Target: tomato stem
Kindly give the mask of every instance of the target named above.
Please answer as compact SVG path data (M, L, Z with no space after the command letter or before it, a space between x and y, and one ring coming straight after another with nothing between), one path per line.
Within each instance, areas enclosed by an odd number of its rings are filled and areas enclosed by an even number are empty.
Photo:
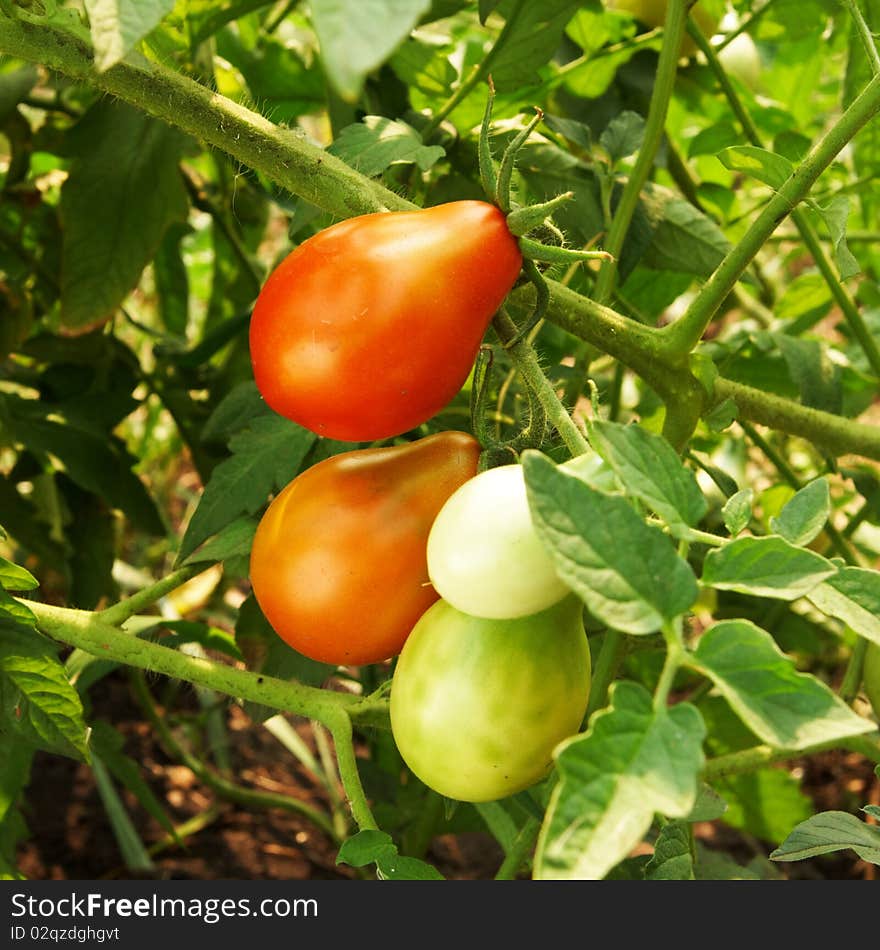
M574 248L545 245L526 237L519 237L518 242L524 257L531 260L552 263L570 263L574 261L587 261L591 260L614 261L613 255L609 252L602 250L583 250Z
M553 213L574 197L574 192L568 191L557 196L543 203L517 208L508 213L506 221L508 228L515 236L520 237L544 223Z
M509 212L511 203L510 191L512 176L517 156L521 148L532 132L542 120L544 113L540 108L535 107L536 114L530 121L524 129L519 132L509 144L503 153L498 172L495 194L495 202L502 211Z
M478 142L478 160L480 179L485 196L490 201L494 201L497 189L497 175L491 150L490 139L491 117L495 94L494 83L489 75L487 99L480 130Z

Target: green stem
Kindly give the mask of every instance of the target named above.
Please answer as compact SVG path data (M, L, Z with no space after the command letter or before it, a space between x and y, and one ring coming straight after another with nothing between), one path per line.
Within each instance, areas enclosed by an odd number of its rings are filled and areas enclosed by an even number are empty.
M339 708L326 724L333 738L340 777L351 807L352 815L360 830L379 830L369 806L361 781L357 766L357 759L354 748L351 719Z
M753 772L772 764L806 756L833 749L844 748L858 753L874 762L880 762L880 743L876 733L847 739L836 739L816 744L800 750L783 750L761 745L707 760L702 776L708 781L726 776Z
M680 617L663 627L663 632L667 647L667 652L663 668L654 693L654 709L659 712L666 708L675 677L684 662L685 656L685 650L682 638L682 620Z
M156 582L136 592L126 599L96 613L97 620L105 625L118 626L131 617L143 611L144 608L151 606L172 591L183 585L187 581L209 569L212 565L201 564L182 567Z
M227 695L251 701L323 722L329 728L342 715L355 712L360 700L356 695L306 686L301 684L243 670L212 660L191 656L157 643L141 639L102 621L99 616L88 612L23 600L23 604L36 616L39 628L55 640L81 649L94 656L217 690Z
M800 236L831 292L854 336L859 343L875 375L880 379L880 349L864 322L854 299L839 279L815 229L804 211L800 208L794 207L790 215ZM758 128L745 108L711 45L698 31L694 31L693 36L705 55L730 106L750 143L759 148L764 147Z
M862 423L795 403L772 393L719 377L714 386L716 403L728 398L735 402L740 417L762 425L804 438L833 455L857 454L880 462L880 427Z
M59 72L119 98L217 148L251 168L261 171L281 186L332 213L344 217L385 210L405 210L415 206L361 174L335 156L310 144L300 133L277 126L260 115L181 74L156 64L121 62L102 72L95 69L91 49L72 35L51 27L0 16L0 51Z
M621 632L609 628L605 634L593 671L589 699L584 721L588 722L596 711L605 707L608 697L608 691L611 684L616 678L618 670L626 651L626 642L624 636Z
M869 641L862 637L858 637L856 641L839 690L839 696L845 702L851 705L859 693L863 675L865 659L869 645Z
M880 56L872 33L862 13L856 0L844 0L854 21L866 54L872 75L877 76L880 72Z
M339 836L330 820L324 813L293 797L248 789L225 778L189 752L177 741L168 725L167 717L159 714L143 674L139 671L132 671L131 682L135 695L144 713L170 757L188 767L202 783L222 798L247 808L274 808L302 815L319 828L336 844L341 843L345 836Z
M535 818L529 818L523 826L505 857L498 871L495 876L495 880L512 880L516 879L521 869L531 854L540 831L541 823Z
M518 330L516 325L503 308L495 316L493 324L502 343L510 343L508 351L523 379L530 390L534 392L545 412L548 420L558 432L572 456L576 456L588 451L589 447L585 438L567 410L562 404L553 387L541 368L536 354L527 340L521 338L517 340Z
M767 239L779 225L808 194L813 184L846 145L880 110L880 77L874 77L830 130L823 136L810 153L773 195L737 245L731 250L703 286L683 315L661 331L665 349L672 354L688 353L696 346L715 313Z
M643 142L616 209L604 244L613 259L603 264L597 279L595 293L596 298L603 303L610 299L617 277L617 261L620 257L625 239L639 200L642 188L649 176L664 132L667 113L677 73L679 54L687 17L687 0L669 0L664 25L664 36L647 117Z
M422 140L426 142L440 125L475 88L490 74L491 68L499 52L503 49L508 37L525 6L525 0L516 0L514 7L510 12L495 42L488 52L459 85L453 94L435 114L421 132Z

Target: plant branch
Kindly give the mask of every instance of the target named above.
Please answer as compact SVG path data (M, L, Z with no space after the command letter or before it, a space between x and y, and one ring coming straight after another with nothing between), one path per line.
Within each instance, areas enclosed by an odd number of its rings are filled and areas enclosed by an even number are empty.
M877 76L880 72L880 54L869 26L866 21L856 0L844 0L854 21L856 29L864 47L872 75Z
M703 286L683 315L661 331L665 348L672 354L687 353L695 347L715 313L767 239L780 224L808 194L812 186L845 146L880 110L880 75L873 78L830 130L822 137L809 154L773 195L737 245L731 250Z
M876 377L880 378L880 349L866 325L852 296L838 277L815 229L806 214L801 208L795 207L790 215L800 236L862 349ZM756 125L740 100L739 96L729 79L716 53L703 36L694 31L694 38L706 57L709 65L715 74L723 93L750 143L759 148L765 147Z
M516 0L496 40L485 56L473 68L469 74L459 85L453 94L440 108L422 130L421 135L423 141L427 141L433 133L440 125L475 88L488 77L493 63L499 52L504 46L509 35L525 6L525 0Z
M669 0L664 27L664 37L657 68L641 147L614 214L604 246L612 258L603 264L596 281L595 296L599 302L607 302L611 297L617 277L617 265L632 218L638 204L642 188L649 176L664 132L668 107L675 81L681 44L687 18L687 0Z
M55 640L81 649L91 655L140 669L162 674L235 697L314 719L330 727L336 723L340 714L354 713L361 698L352 694L311 687L244 670L215 661L189 655L154 642L139 638L105 622L90 612L55 606L23 599L21 603L34 614L41 630Z
M880 427L862 423L796 403L772 393L719 377L714 384L715 403L719 403L728 398L735 402L739 416L756 423L806 439L833 455L857 454L880 462Z
M97 619L105 625L118 626L131 617L143 611L144 608L151 606L172 591L183 585L187 581L209 569L214 565L203 563L180 568L156 582L136 592L126 599L110 606L96 613Z
M862 755L874 762L880 762L880 744L877 733L845 739L835 739L813 745L801 750L783 750L761 745L709 759L706 763L703 772L703 777L708 781L725 776L753 772L761 768L772 764L806 756L831 749L844 748Z
M39 26L0 14L0 52L39 64L119 98L217 148L251 168L262 172L283 187L333 214L343 217L386 210L403 210L414 207L408 201L362 175L336 157L308 142L302 132L274 125L271 121L181 74L155 64L133 65L125 60L102 72L95 69L90 48L72 35L48 26Z

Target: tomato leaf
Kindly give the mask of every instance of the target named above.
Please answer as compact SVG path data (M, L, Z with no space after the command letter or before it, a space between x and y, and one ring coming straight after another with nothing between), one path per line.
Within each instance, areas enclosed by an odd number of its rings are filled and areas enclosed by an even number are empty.
M636 153L641 146L644 138L645 124L644 118L637 113L625 110L613 118L600 135L599 144L606 150L613 166L620 160Z
M545 879L599 880L630 853L649 829L656 812L675 819L688 816L697 800L698 776L703 764L702 742L706 731L698 710L685 701L667 709L654 710L651 694L631 681L618 681L611 689L611 705L592 717L588 732L562 743L554 754L561 779L553 791L535 856L535 878Z
M778 516L770 516L770 526L773 531L783 537L792 544L798 546L806 545L819 535L830 514L830 492L827 478L817 478L799 490L784 506Z
M78 694L70 684L63 667L55 655L55 646L33 628L9 618L6 613L0 613L0 733L18 737L33 745L88 762L87 731L83 717L83 708Z
M690 831L688 823L680 820L670 822L662 828L654 846L654 854L645 867L645 880L695 880L694 864L691 852Z
M9 590L26 591L39 587L39 583L29 571L0 556L0 587Z
M178 165L184 138L179 132L116 99L102 98L93 105L73 130L69 143L74 162L61 190L62 246L61 319L66 328L82 329L105 321L136 285L146 264L154 257L168 224L185 219L189 207Z
M429 170L446 152L441 147L424 145L417 131L405 122L392 120L382 116L366 115L359 122L349 125L342 129L328 150L365 175L376 176L396 164L415 164L421 172Z
M862 267L849 249L846 239L846 230L850 209L850 202L848 196L844 194L838 194L824 206L816 205L812 206L823 220L831 238L837 265L841 280L846 280L861 273Z
M663 437L637 425L626 425L599 420L590 425L590 439L596 449L613 469L627 490L642 501L672 527L684 528L696 525L707 511L708 505L700 490L692 471L684 466L674 448Z
M88 14L92 39L95 49L95 63L99 71L104 71L122 59L174 6L174 0L85 0L85 6Z
M726 527L731 536L735 536L747 527L752 515L752 504L754 493L751 488L744 488L728 498L722 508L722 516Z
M702 583L706 586L757 596L770 597L785 600L794 600L810 592L820 583L836 573L836 566L820 555L806 549L795 547L780 536L738 538L708 553L704 563Z
M862 860L880 865L880 828L870 826L853 815L842 811L827 811L811 817L797 825L779 847L769 854L772 861L794 861L851 848Z
M837 573L812 589L807 595L807 599L822 612L845 623L861 636L880 645L880 573L872 569L845 566L840 568Z
M698 591L695 578L689 566L676 552L671 540L658 529L647 526L626 500L596 491L576 476L558 468L540 452L530 450L522 454L530 508L537 533L553 556L559 575L584 601L591 612L609 626L631 634L645 634L657 631L663 624L686 611L696 599Z
M317 34L323 63L330 81L342 97L348 101L354 101L360 92L365 76L382 63L405 38L430 6L430 0L312 0L310 5L312 21Z
M178 565L189 557L198 546L243 515L253 515L263 506L272 491L282 488L297 474L302 463L317 438L315 434L278 415L272 414L256 418L250 427L233 436L228 444L233 455L216 466L184 534L177 560Z
M827 741L862 734L875 728L870 721L856 714L823 683L811 675L797 671L794 662L780 650L771 635L747 620L730 620L717 623L701 636L689 665L710 678L743 722L763 741L776 748L799 749Z
M10 431L33 451L50 455L59 461L66 475L84 490L94 493L125 513L134 527L151 535L164 534L164 528L154 501L140 479L132 470L137 461L121 440L114 436L89 430L70 419L60 421L51 407L36 399L24 399L8 394L2 400L9 411L4 421Z
M719 160L728 169L744 173L770 186L775 190L779 189L794 171L794 166L787 158L759 147L748 145L735 145L721 151L718 155Z
M430 864L415 858L400 855L389 834L376 830L363 830L341 844L337 857L337 864L347 864L353 867L362 867L375 862L380 879L391 880L444 880L443 876Z
M492 63L491 73L496 89L500 92L519 90L537 79L537 71L549 61L558 48L564 28L581 5L581 0L542 0L542 3L525 3L520 5L519 15L505 30L504 42L499 45Z

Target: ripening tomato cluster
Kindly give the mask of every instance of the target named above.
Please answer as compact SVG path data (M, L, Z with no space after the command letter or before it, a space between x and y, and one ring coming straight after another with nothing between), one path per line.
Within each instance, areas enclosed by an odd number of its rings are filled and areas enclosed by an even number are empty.
M590 657L579 599L560 581L532 526L521 467L514 464L477 473L481 445L467 432L446 431L397 445L352 450L326 459L295 477L269 505L258 527L251 552L250 575L256 599L278 635L303 655L331 664L355 666L397 658L391 689L391 725L402 758L420 779L444 796L467 801L491 801L530 786L549 771L553 747L581 727L589 693ZM270 276L256 304L249 336L256 383L271 408L322 435L353 441L373 441L399 435L429 419L457 393L469 373L486 327L518 276L522 257L501 211L485 202L461 201L422 211L368 215L329 228L300 245Z

